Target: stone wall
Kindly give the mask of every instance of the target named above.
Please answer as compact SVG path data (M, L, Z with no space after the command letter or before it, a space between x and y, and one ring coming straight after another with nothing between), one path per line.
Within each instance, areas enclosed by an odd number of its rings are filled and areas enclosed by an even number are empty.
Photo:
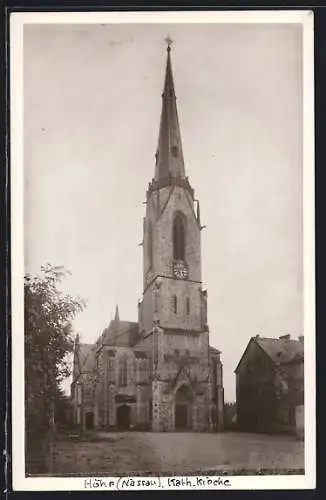
M175 420L176 410L176 396L180 388L187 387L191 394L191 400L187 414L189 430L200 431L221 430L223 426L223 390L221 386L222 380L222 367L218 354L213 358L218 369L213 372L213 365L209 365L208 348L208 332L189 334L183 332L179 334L172 331L165 330L157 324L154 334L154 347L157 343L157 364L154 370L154 378L152 386L153 398L153 430L158 431L174 430L176 424Z
M274 383L275 376L273 363L256 343L252 342L249 347L245 355L245 358L240 365L236 374L236 386L237 412L239 427L244 430L250 430L255 431L261 428L271 426L273 422L277 419L277 407Z
M79 374L78 383L73 385L72 394L75 422L86 427L86 413L93 414L95 428L113 430L118 428L117 416L123 405L129 407L129 428L159 431L171 431L175 429L176 403L176 396L181 387L187 387L191 392L191 401L188 406L187 414L189 430L202 431L222 429L222 414L221 410L223 395L220 385L222 381L222 367L219 360L219 355L209 356L208 332L176 332L162 328L158 323L154 323L153 335L140 341L134 348L119 346L102 346L97 352L94 372Z
M177 211L181 211L185 218L186 222L186 252L185 259L189 267L189 279L194 281L201 282L201 266L200 243L200 230L195 215L192 201L190 202L183 188L177 187L168 187L163 189L160 195L160 210L161 216L156 222L153 229L155 254L156 258L154 270L155 274L170 275L170 262L173 258L173 221L174 215Z
M134 350L130 347L114 346L103 346L98 355L96 385L95 383L96 390L93 404L94 406L95 422L96 428L113 429L117 427L117 413L119 406L126 405L130 406L130 424L131 428L148 424L149 416L149 408L148 408L151 366L150 368L151 359L144 350Z

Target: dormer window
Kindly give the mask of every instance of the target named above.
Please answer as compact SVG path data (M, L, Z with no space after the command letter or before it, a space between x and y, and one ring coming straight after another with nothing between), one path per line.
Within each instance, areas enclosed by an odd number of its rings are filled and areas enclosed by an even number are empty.
M178 156L178 147L175 145L171 147L171 152L173 157L177 158Z

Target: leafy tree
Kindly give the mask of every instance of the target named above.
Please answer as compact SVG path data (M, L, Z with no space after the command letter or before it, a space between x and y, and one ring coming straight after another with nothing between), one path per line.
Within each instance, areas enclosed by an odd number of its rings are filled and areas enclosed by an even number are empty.
M62 389L57 391L55 398L55 409L54 407L55 412L54 417L56 428L57 429L63 428L67 426L67 425L71 423L70 418L70 414L71 406L70 397L64 393Z
M68 273L62 266L53 266L47 264L42 266L40 276L25 275L24 285L25 345L25 402L26 428L27 438L40 437L49 429L54 400L60 392L60 384L70 373L67 361L67 354L73 350L73 334L72 321L77 313L83 311L84 303L80 298L71 296L60 291L58 287L62 280Z
M235 429L236 427L236 403L234 402L225 402L224 407L224 428L227 430Z

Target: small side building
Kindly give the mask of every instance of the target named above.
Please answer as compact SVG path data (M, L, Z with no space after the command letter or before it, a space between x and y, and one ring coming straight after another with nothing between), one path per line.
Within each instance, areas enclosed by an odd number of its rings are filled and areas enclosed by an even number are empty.
M278 338L264 338L259 336L251 338L241 358L235 371L236 377L236 393L238 426L240 430L255 432L283 432L296 433L303 437L304 421L304 348L303 335L297 339L291 339L290 335L285 335Z

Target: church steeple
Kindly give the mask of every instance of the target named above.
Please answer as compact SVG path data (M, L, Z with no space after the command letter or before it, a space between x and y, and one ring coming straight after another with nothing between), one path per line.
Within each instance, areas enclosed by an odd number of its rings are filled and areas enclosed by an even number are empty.
M144 297L140 316L142 327L147 334L152 330L152 321L159 321L162 327L199 331L204 328L202 317L202 297L198 291L201 287L201 232L198 203L185 172L171 61L170 41L168 43L164 85L162 97L162 108L155 178L149 183L146 195L146 212L143 228L144 233L143 242Z
M185 174L184 161L176 101L170 52L171 52L170 44L173 42L168 38L167 56L164 86L162 97L162 107L158 145L156 153L156 158L155 181L159 181L171 177L185 179Z
M119 314L118 304L116 305L115 316L114 321L118 323L120 321Z

